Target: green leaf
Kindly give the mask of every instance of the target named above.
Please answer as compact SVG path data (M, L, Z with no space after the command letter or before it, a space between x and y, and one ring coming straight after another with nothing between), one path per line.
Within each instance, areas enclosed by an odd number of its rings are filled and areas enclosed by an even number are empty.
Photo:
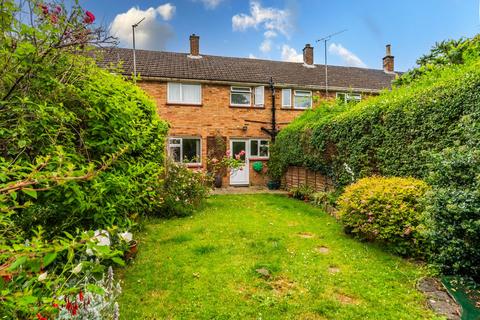
M92 284L86 284L88 285L86 287L87 291L101 295L103 295L105 293L104 289L96 285Z
M125 265L125 261L122 259L118 257L113 257L111 260L119 265L123 266Z
M22 265L27 261L27 257L25 256L21 256L9 267L9 271L12 271L16 269Z
M36 199L37 199L37 193L35 189L34 189L28 188L30 189L22 189L22 193L23 192L28 195Z
M57 257L57 253L55 252L51 252L46 254L43 259L43 267L45 267L52 263L56 258Z

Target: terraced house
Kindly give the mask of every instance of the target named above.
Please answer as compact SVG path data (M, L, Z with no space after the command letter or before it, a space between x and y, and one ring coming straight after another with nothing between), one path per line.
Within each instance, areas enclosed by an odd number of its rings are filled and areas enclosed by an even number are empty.
M166 150L171 158L193 168L206 168L207 157L218 152L218 142L222 141L233 154L244 150L245 169L234 171L224 176L224 183L236 186L265 184L266 177L264 173L253 170L252 163L259 161L264 163L269 157L269 146L278 131L304 111L314 107L314 100L339 98L348 101L357 101L366 96L378 94L382 89L389 88L396 75L394 71L394 59L387 44L386 55L383 59L383 69L370 69L350 67L328 66L327 71L324 65L314 63L313 47L307 44L303 50L303 63L204 55L200 52L199 37L194 34L190 36L190 53L183 53L136 50L136 69L141 78L138 84L156 101L160 117L169 122L171 127ZM131 49L116 48L107 50L102 63L108 64L121 62L125 75L133 75L133 53Z

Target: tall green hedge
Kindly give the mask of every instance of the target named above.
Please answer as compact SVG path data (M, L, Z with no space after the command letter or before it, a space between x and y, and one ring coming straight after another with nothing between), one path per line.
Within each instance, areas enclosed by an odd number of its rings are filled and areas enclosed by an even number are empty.
M355 179L375 174L387 176L403 176L426 177L428 170L428 161L431 151L438 151L456 144L463 144L468 140L474 139L479 146L480 132L477 127L480 120L480 59L466 64L436 69L410 84L384 92L378 96L367 99L356 105L345 106L337 105L324 105L305 113L280 132L272 149L269 166L271 175L278 178L289 165L300 165L328 174L340 186L352 181L351 170Z

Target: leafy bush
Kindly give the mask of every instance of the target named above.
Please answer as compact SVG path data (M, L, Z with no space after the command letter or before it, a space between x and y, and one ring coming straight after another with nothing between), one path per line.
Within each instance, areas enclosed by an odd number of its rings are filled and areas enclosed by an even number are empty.
M310 186L303 184L296 187L294 187L289 190L289 194L294 198L302 200L309 200L312 196L314 192L314 191Z
M432 172L428 180L432 186L432 190L428 195L429 238L432 243L433 251L429 259L444 272L448 274L456 274L471 277L480 283L480 150L465 146L450 148L436 155L432 164Z
M428 188L427 184L422 181L413 178L381 177L362 178L357 182L347 187L339 200L340 214L342 223L346 232L358 238L370 241L377 241L387 245L395 252L404 255L416 255L422 253L424 247L423 217L424 207L422 199Z
M271 150L269 169L279 177L290 165L303 166L328 175L339 186L348 185L352 180L352 176L356 179L373 175L390 176L411 176L424 179L429 173L428 163L431 152L437 152L456 143L463 144L471 139L480 146L480 131L478 127L480 118L480 58L466 59L464 64L454 64L441 68L434 68L409 84L382 93L377 97L368 98L357 104L344 108L340 106L321 106L306 112L280 131Z
M160 202L162 205L159 212L161 216L165 217L184 216L191 214L202 202L209 194L211 182L206 174L201 171L194 171L181 164L168 160L165 168L165 172L163 186L161 190L161 197Z

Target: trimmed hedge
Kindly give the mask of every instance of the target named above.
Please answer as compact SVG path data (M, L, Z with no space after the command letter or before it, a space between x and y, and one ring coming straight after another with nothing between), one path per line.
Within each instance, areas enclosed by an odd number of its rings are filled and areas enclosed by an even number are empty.
M358 238L370 241L375 241L385 244L396 253L403 255L421 255L425 252L424 229L424 205L422 199L429 187L425 182L414 178L384 177L371 177L362 179L347 187L339 199L339 214L346 233L351 234Z

